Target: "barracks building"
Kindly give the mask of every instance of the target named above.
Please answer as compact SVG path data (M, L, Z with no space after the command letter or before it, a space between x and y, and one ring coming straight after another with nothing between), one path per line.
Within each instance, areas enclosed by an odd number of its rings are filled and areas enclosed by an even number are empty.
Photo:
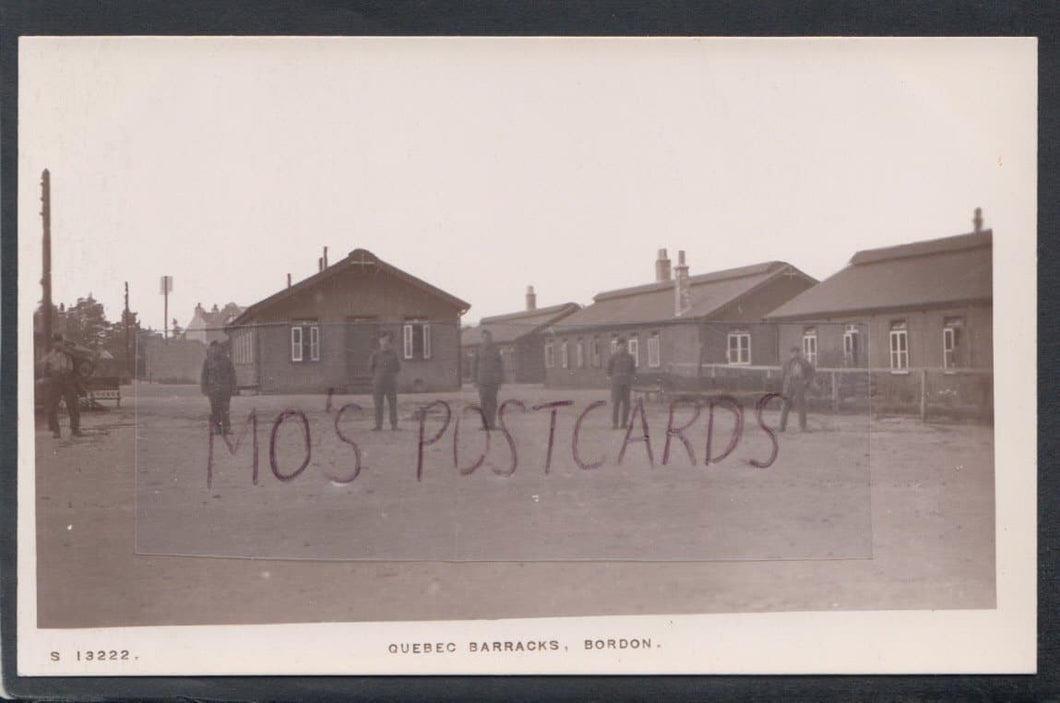
M403 367L398 376L399 392L447 391L460 388L460 317L471 307L466 302L379 259L368 250L358 249L330 267L324 255L316 274L300 282L251 305L230 322L227 329L239 387L266 393L322 393L331 388L341 392L367 392L370 388L369 358L382 331L389 332Z
M605 387L607 360L617 348L619 336L623 337L638 366L638 379L644 382L668 376L699 377L706 365L724 365L736 368L780 364L778 325L763 323L766 314L814 285L817 281L784 261L775 261L691 276L682 250L673 268L664 248L657 253L655 282L596 294L591 305L565 317L550 328L544 347L544 361L547 385L557 387Z
M474 360L482 341L482 331L488 330L501 355L506 383L543 383L545 379L545 330L550 326L557 323L580 309L578 304L570 302L542 308L536 306L536 295L533 286L527 286L525 309L518 312L483 318L479 325L462 331L463 371L465 380L473 381L470 376Z

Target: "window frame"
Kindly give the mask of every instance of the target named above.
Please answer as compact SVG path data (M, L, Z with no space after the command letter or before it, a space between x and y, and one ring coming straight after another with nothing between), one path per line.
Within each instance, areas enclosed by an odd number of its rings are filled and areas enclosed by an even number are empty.
M739 329L728 331L727 338L726 357L728 365L751 365L752 358L751 353L751 336L749 330ZM738 358L733 361L733 350L734 352L733 342L734 338L737 342L735 349ZM741 338L746 340L746 346L740 344ZM746 350L746 360L740 358Z
M944 318L943 331L943 368L948 371L953 371L962 367L962 365L957 357L961 348L961 336L960 331L964 328L963 318L959 317Z
M309 336L309 361L320 361L320 330L319 325L308 326Z
M856 325L848 325L844 331L843 336L843 346L844 364L848 367L856 367L858 364L858 358L860 351L860 331Z
M889 334L889 357L890 369L892 373L909 373L910 357L908 328L906 321L896 321L891 323Z
M431 347L431 333L429 320L418 318L404 320L402 328L402 359L407 361L418 360L430 360L432 352ZM420 343L419 356L416 355L416 347L417 335Z
M289 342L290 361L293 363L302 363L304 360L304 339L303 326L300 324L293 324L290 329Z
M661 368L661 348L660 333L654 332L649 335L647 342L648 367L652 368Z
M818 334L816 328L808 328L803 331L802 340L802 344L803 354L806 359L812 366L816 367L818 358Z
M555 368L555 353L554 342L549 341L544 344L544 358L545 368Z
M565 339L560 342L560 364L562 369L569 369L570 367L569 349L568 340Z
M633 356L635 368L640 368L639 342L639 338L635 336L631 336L627 341L627 351Z

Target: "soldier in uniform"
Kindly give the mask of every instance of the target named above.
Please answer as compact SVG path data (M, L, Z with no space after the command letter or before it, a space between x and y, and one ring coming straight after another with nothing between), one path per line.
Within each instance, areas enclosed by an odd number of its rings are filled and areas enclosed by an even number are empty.
M401 364L397 354L391 347L391 336L389 332L383 332L379 338L379 348L372 352L369 361L369 367L372 377L372 387L375 415L375 423L372 431L378 431L382 429L383 419L383 404L385 399L389 406L389 418L391 430L398 430L397 399L397 386L396 377L401 368Z
M55 333L52 342L52 349L42 360L45 396L45 408L48 424L55 438L61 438L61 432L58 419L59 401L64 401L70 421L71 436L84 436L80 430L80 414L79 401L80 383L73 358L67 350L63 336Z
M630 411L630 404L631 388L636 372L636 359L628 352L626 339L620 336L617 340L617 348L608 361L607 370L607 375L611 383L611 393L613 429L627 428Z
M791 350L791 357L784 363L782 386L783 404L781 414L779 431L786 431L789 412L793 404L798 412L800 431L807 432L806 392L813 378L815 372L812 364L802 356L802 349L795 345Z
M497 403L499 389L503 382L504 375L503 362L499 349L492 341L492 333L488 330L482 330L482 343L475 357L472 376L477 387L481 406L487 428L494 429L496 425Z
M211 408L210 423L211 431L217 434L231 434L229 412L230 400L236 389L236 378L234 366L217 341L212 341L209 346L201 375L201 387L203 394L208 396Z

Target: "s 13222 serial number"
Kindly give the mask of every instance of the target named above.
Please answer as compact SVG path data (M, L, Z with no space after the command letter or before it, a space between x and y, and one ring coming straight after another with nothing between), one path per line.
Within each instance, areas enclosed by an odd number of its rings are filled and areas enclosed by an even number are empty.
M131 658L129 650L77 650L76 655L77 661L127 661Z

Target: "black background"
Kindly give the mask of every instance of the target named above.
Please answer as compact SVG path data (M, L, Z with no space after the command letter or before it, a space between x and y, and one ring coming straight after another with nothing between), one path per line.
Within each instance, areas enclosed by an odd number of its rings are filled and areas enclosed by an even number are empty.
M1057 677L1057 521L1060 499L1054 459L1060 447L1055 416L1060 407L1048 390L1058 385L1057 295L1059 286L1057 266L1057 90L1059 62L1056 2L971 2L730 0L717 2L588 2L530 1L489 2L208 0L0 0L0 323L0 560L2 663L5 690L18 697L80 700L153 697L198 700L303 700L307 699L436 700L614 700L618 699L861 700L1060 700L1060 684ZM1038 676L532 677L381 677L17 678L15 650L16 419L17 209L17 37L25 35L103 35L369 35L764 36L854 35L863 36L1039 36L1039 50L1038 319L1039 465L1039 601ZM813 648L811 632L804 646Z

